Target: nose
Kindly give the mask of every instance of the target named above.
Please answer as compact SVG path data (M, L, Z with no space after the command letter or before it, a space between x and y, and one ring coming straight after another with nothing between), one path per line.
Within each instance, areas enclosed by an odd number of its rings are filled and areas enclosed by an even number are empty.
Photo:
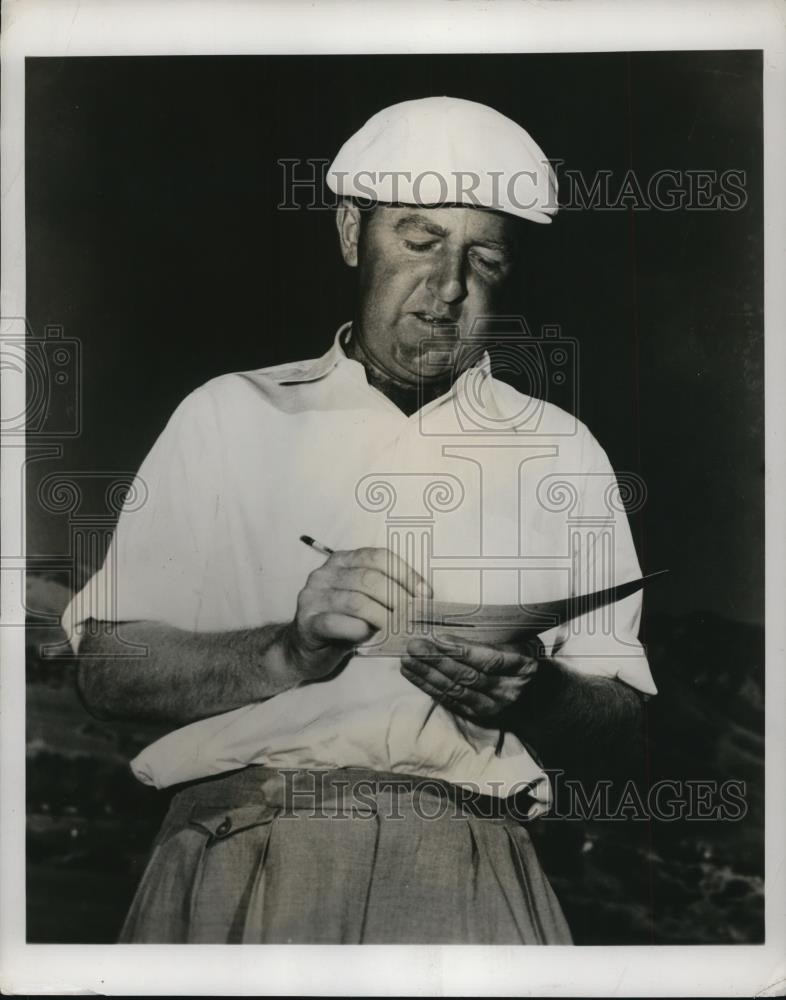
M436 258L426 283L428 291L439 301L446 304L453 304L461 301L466 297L467 291L464 275L463 256L459 253L450 254L446 253Z

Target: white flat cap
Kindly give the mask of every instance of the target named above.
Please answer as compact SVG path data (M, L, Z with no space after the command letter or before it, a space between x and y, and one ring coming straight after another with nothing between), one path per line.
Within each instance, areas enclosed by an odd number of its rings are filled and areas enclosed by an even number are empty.
M541 149L523 128L497 111L480 103L449 97L432 97L395 104L375 114L343 145L327 173L327 184L335 194L383 202L419 205L464 204L496 210L539 223L548 223L557 210L557 183L555 173Z

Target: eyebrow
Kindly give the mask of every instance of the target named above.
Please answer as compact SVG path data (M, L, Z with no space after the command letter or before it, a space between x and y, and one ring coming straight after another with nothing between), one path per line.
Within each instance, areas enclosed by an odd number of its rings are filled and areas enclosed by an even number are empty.
M414 228L434 236L443 238L448 236L449 232L443 227L430 221L422 215L412 214L399 218L393 229L398 232L407 227ZM508 253L512 253L512 245L507 241L479 238L471 241L472 245L498 250Z
M395 224L395 231L397 232L406 227L412 227L436 236L445 237L448 235L448 231L442 227L429 221L421 215L414 214L402 217Z

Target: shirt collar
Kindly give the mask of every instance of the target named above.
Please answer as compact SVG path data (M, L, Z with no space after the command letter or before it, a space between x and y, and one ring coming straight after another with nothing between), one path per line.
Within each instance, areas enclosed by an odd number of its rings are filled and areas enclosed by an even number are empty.
M283 385L310 382L323 378L330 372L343 360L348 360L342 346L342 340L351 328L351 322L347 322L340 327L329 350L319 358L282 366L276 373L278 382Z
M341 364L352 362L347 356L344 347L351 335L352 324L350 320L339 327L330 349L319 358L288 366L279 380L281 384L294 384L313 381L323 378ZM493 391L493 381L490 356L486 350L482 356L467 372L463 372L443 398L447 398L453 395L460 383L465 382L469 371L481 371L488 380L489 386Z

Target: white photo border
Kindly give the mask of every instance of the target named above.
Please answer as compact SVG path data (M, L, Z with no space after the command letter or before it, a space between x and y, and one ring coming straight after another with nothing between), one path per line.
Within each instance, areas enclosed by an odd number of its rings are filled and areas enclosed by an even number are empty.
M763 49L764 155L766 502L766 942L760 945L515 948L507 946L322 946L28 945L25 940L25 721L23 573L1 573L0 684L0 988L6 993L47 994L346 995L773 996L786 993L786 613L786 496L784 490L786 419L786 196L786 6L757 0L614 3L602 0L525 4L518 0L427 0L395 2L241 2L230 0L19 0L3 3L1 130L2 230L1 335L18 333L13 317L25 317L24 61L26 56L217 55L486 52L493 53L743 49ZM21 477L26 449L18 442L2 442L0 548L4 560L24 557ZM4 382L0 403L4 417L24 411L18 380Z

